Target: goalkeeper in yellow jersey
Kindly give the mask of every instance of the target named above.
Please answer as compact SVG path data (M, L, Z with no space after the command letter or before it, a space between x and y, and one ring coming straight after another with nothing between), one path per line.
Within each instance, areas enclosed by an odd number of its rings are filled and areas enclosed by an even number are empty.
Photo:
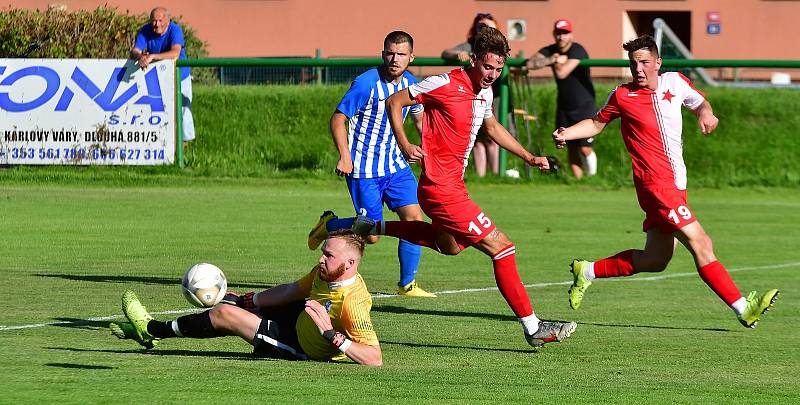
M329 361L350 359L360 364L378 366L382 365L382 352L370 318L372 300L358 269L364 250L364 239L348 230L333 232L322 246L322 254L318 264L307 274L295 282L279 285L257 293L249 293L239 296L229 292L222 303L209 310L168 321L154 320L132 291L127 291L122 298L123 311L129 322L110 323L111 333L122 339L133 339L146 348L151 348L162 339L176 337L199 338L211 338L223 336L239 336L254 346L253 354L259 357Z

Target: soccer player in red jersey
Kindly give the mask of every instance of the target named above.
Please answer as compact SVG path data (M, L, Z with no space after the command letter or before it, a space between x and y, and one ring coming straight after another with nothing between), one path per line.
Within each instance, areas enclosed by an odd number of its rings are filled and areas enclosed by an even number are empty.
M353 226L355 230L400 238L419 245L431 248L448 255L455 255L472 245L492 258L495 278L500 292L522 324L527 342L534 347L563 340L577 328L575 322L558 322L542 321L535 315L528 295L517 271L514 243L494 223L470 197L463 181L463 176L478 130L482 127L494 141L529 164L544 170L550 168L547 159L533 155L523 148L492 114L492 83L500 76L510 51L506 39L498 29L486 27L476 35L470 67L454 69L450 72L428 78L392 95L386 102L390 122L399 146L410 163L420 162L422 167L418 190L418 197L422 210L431 218L432 223L421 221L383 221L375 223L360 215ZM425 111L421 146L409 142L403 127L402 108L423 103Z
M623 47L628 52L632 82L618 86L610 95L605 105L594 118L581 121L570 127L558 129L552 134L557 147L563 147L567 141L592 137L599 134L610 121L620 117L623 139L632 161L634 183L639 203L646 216L643 226L647 239L643 250L631 249L595 262L576 259L570 264L574 282L569 290L569 301L573 309L579 308L586 290L595 278L629 276L641 272L659 272L665 270L679 241L692 255L701 278L737 315L742 325L753 328L762 315L780 295L777 289L772 289L759 296L752 291L747 299L743 297L725 268L717 259L712 248L712 241L695 217L687 202L686 181L686 169L682 155L682 127L681 106L688 108L697 116L702 133L707 136L717 127L719 120L714 114L710 104L685 76L676 72L658 73L662 63L654 38L646 35L625 43Z

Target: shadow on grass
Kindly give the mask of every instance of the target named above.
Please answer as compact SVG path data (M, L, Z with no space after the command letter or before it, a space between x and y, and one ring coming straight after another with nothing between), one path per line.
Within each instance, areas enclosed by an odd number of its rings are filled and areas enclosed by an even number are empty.
M101 370L106 370L115 369L115 367L108 366L94 365L77 364L71 363L44 363L45 366L62 368L73 369Z
M76 318L71 318L62 317L58 318L54 318L57 322L52 324L52 326L79 329L90 330L94 330L107 329L111 321L105 320L88 320Z
M477 318L499 321L518 321L515 316L508 315L455 311L450 311L410 308L388 305L374 306L371 311L376 312L398 314L409 314L439 316ZM722 332L733 332L729 329L721 328L704 328L685 326L667 326L661 325L598 323L588 322L578 322L578 326L587 325L606 327L631 328L642 328L672 330L692 330ZM569 322L565 320L545 319L549 321L564 322Z
M498 321L517 321L517 318L512 315L505 315L486 313L467 312L457 311L450 311L423 309L402 307L389 305L382 305L372 307L372 312L399 314L412 314L437 316L458 317L479 318Z
M138 283L156 285L180 285L181 281L179 278L168 277L144 276L119 276L97 275L54 274L36 274L34 276L50 278L59 278L67 280L78 281L100 282L105 283ZM266 284L244 283L230 283L227 288L234 290L255 289L266 289L273 286Z
M681 326L648 325L626 324L601 323L583 322L579 322L579 326L582 325L588 325L606 327L633 328L663 329L666 330L696 330L701 331L724 332L733 332L732 330L723 328L705 328Z
M408 347L425 348L443 348L464 350L462 349L481 351L501 352L522 353L538 353L536 349L530 348L526 350L519 349L497 348L462 346L453 345L431 344L399 342L380 340L381 345L395 345ZM520 333L519 339L522 340L522 336Z
M45 347L45 349L52 350L57 350L75 352L103 353L120 354L134 354L143 355L166 356L197 357L212 357L226 359L259 360L275 360L266 358L257 358L248 352L220 351L204 351L190 350L172 349L166 350L158 348L152 350L136 349L123 350L101 349L85 349L69 347Z

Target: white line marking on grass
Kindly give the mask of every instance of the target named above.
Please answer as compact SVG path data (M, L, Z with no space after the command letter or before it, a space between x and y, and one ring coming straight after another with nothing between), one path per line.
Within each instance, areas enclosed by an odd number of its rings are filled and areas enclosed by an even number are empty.
M12 326L0 326L0 332L2 331L26 329L43 327L85 323L85 322L102 321L107 321L123 317L123 315L113 315L111 316L97 317L76 321L62 321L56 322L35 324ZM192 312L196 312L198 309L185 309L183 310L173 310L150 313L153 315L159 315L180 314Z
M123 317L121 315L114 315L110 316L97 317L79 321L61 321L57 322L10 326L0 326L0 332L6 331L74 324L79 324L82 322L103 321L107 321ZM656 281L671 278L685 277L698 275L696 271L643 277L609 279L608 281L623 282L646 281ZM728 269L728 272L738 272L796 267L800 266L800 262L787 263L774 265L756 266ZM495 287L437 291L435 294L456 294L478 292L495 291L499 288ZM554 286L572 285L572 281L564 281L558 282L526 284L524 288L542 288ZM189 313L199 311L196 309L185 309L181 310L171 310L151 313L154 315L164 315ZM400 297L398 294L379 294L371 296L375 299Z

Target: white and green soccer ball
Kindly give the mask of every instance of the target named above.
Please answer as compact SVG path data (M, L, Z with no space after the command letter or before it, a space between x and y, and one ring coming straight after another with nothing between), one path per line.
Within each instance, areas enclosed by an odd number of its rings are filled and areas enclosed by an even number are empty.
M227 281L225 276L221 270L215 265L207 263L200 263L192 266L187 270L183 277L181 285L182 292L185 298L193 305L199 307L212 307L221 301L226 293L227 287Z

